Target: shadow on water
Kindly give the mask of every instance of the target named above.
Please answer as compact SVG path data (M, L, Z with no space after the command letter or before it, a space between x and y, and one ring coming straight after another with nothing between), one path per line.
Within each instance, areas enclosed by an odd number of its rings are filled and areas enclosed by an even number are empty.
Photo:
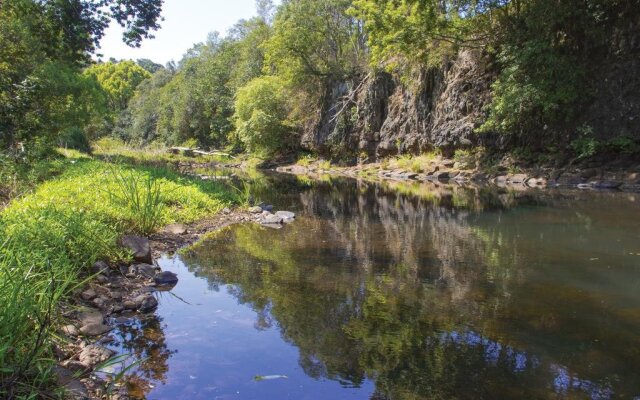
M134 372L149 398L361 398L370 399L585 398L596 399L633 398L640 395L640 240L640 206L633 195L616 193L530 192L397 183L375 184L338 179L323 181L267 175L255 189L259 198L271 200L277 207L298 212L297 222L275 231L255 225L240 225L223 230L179 258L163 259L163 267L179 272L181 281L175 292L194 305L162 300L159 314L166 324L145 335L145 328L139 326L119 339L137 357L154 354ZM250 379L261 365L288 372L287 379L260 383Z

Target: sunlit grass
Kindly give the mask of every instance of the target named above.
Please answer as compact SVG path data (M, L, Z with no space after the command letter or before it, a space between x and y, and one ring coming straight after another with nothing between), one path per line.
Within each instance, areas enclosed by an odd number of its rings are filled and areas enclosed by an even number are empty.
M427 171L432 164L436 161L439 155L437 152L431 152L418 155L404 155L388 160L385 168L408 170L417 173L421 173Z
M185 177L164 168L132 167L85 159L64 160L63 172L56 178L40 185L35 190L12 201L0 214L0 367L0 399L15 396L39 398L41 390L49 384L49 371L52 364L52 347L58 303L78 284L81 273L99 259L112 260L128 257L116 245L118 237L126 233L149 233L160 226L175 222L188 223L215 213L233 201L235 197L224 184Z

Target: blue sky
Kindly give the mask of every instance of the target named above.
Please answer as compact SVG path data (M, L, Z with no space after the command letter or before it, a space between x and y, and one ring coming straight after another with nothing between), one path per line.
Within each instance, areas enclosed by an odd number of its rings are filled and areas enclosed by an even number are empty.
M107 60L111 57L118 59L129 59L148 58L155 62L163 64L171 60L178 61L187 50L195 43L205 41L209 32L217 31L224 35L227 30L239 20L250 18L256 14L255 0L165 0L162 14L165 19L161 24L161 29L155 32L155 39L146 39L140 48L134 49L127 46L121 41L121 28L113 23L102 40L99 53L103 54L103 59Z

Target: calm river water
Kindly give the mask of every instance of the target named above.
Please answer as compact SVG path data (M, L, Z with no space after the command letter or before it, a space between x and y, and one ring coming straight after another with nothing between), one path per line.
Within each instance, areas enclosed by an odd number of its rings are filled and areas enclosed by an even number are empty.
M276 176L261 179L255 189L261 199L298 214L297 222L276 230L252 224L238 225L219 232L186 254L160 259L162 268L178 273L180 282L172 292L160 294L157 316L124 325L118 334L118 348L142 362L128 372L131 394L154 399L640 399L640 198L639 194L547 191L513 192L503 189L477 189L406 183L364 183L353 180L315 180Z

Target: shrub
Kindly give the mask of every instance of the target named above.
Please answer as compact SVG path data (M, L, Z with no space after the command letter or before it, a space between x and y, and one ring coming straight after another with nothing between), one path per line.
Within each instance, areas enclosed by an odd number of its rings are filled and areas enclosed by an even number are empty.
M58 140L60 147L72 149L87 153L91 152L91 147L88 139L83 130L79 128L75 127L66 130L62 132Z

